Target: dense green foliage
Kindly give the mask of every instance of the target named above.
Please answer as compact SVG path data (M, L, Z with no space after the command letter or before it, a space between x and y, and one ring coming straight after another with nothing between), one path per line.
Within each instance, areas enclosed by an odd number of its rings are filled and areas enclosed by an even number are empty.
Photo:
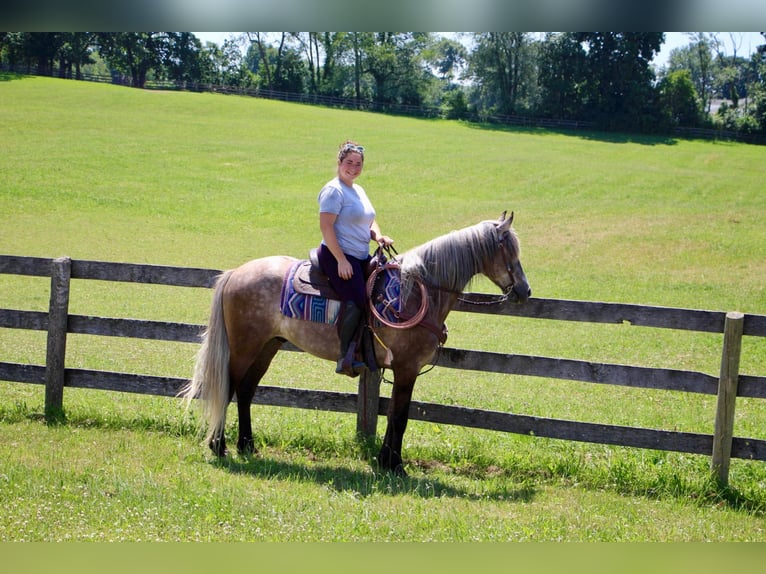
M598 300L766 314L766 199L762 191L764 147L597 132L566 133L376 115L232 96L135 90L116 86L9 75L0 76L0 175L0 245L7 254L223 268L277 252L302 257L319 241L316 195L333 173L337 144L351 136L369 150L361 182L375 203L381 225L401 252L436 236L514 210L525 269L536 297ZM766 464L732 460L731 488L720 488L709 479L707 457L550 440L412 421L404 449L410 477L403 480L379 474L372 462L378 444L355 440L353 415L253 406L258 455L215 462L198 442L195 411L187 415L175 399L66 388L66 422L48 427L42 420L43 388L0 381L0 506L0 540L441 540L677 540L764 540ZM564 419L709 433L713 425L715 397L436 369L419 379L413 399ZM449 346L693 370L717 375L722 337L620 325L594 325L454 313L449 318ZM205 323L210 295L208 290L74 281L71 313ZM68 340L66 366L184 377L191 375L195 345L71 335ZM354 392L356 384L332 374L333 366L295 352L279 355L263 384ZM49 280L0 275L0 308L47 309ZM39 364L45 362L45 333L0 329L0 360ZM765 401L738 400L735 434L764 439ZM741 370L764 376L766 341L745 339ZM488 283L479 280L471 290L495 292ZM236 415L231 409L228 430L234 436Z
M445 38L432 33L348 32L245 33L228 38L222 46L202 42L189 32L4 32L0 34L0 62L17 70L35 70L38 74L80 78L85 71L102 73L116 82L143 88L148 80L166 81L181 89L224 86L240 89L264 89L297 94L350 99L355 102L399 109L409 106L438 110L447 118L482 118L515 115L595 123L598 128L663 134L676 127L717 127L747 133L766 132L763 110L766 90L766 65L763 49L747 58L725 55L716 34L694 33L687 48L675 50L668 68L658 70L651 64L665 40L664 32L575 32L538 34L519 32L464 33ZM667 75L683 70L690 74L691 83L683 98L693 101L698 111L689 114L689 101L680 114L676 97L668 98ZM719 113L710 108L713 98L728 102Z

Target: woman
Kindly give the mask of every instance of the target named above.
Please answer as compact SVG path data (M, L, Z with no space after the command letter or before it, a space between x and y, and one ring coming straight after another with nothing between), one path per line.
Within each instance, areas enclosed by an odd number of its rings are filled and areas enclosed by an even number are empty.
M335 372L355 377L366 366L353 358L356 350L355 336L367 299L364 271L370 258L369 243L374 241L383 246L389 246L394 242L391 238L382 234L375 218L376 213L363 188L354 182L362 172L364 161L364 148L353 141L347 141L340 146L337 158L337 175L323 187L318 196L322 241L318 251L319 263L342 302L338 331L341 344L341 354Z

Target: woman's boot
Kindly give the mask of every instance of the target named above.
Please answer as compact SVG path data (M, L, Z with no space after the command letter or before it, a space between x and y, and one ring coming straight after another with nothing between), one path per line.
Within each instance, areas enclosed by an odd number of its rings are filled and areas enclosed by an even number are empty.
M341 355L337 362L336 373L345 374L351 377L358 376L362 369L366 368L365 363L358 361L354 358L357 344L355 338L359 325L362 314L362 310L354 303L349 301L344 304L341 313L338 331L340 340Z

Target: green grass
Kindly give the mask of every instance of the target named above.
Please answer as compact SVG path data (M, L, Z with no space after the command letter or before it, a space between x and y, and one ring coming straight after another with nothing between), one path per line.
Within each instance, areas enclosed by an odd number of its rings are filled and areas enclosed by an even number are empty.
M525 268L535 296L766 313L766 199L761 189L766 149L748 145L590 133L498 128L447 121L394 117L211 94L166 93L37 77L0 82L0 253L215 268L233 267L251 258L278 253L303 257L320 239L315 202L320 186L333 175L337 143L351 136L369 149L362 182L375 204L380 223L402 251L448 231L515 210ZM733 460L728 490L716 487L707 476L708 457L540 439L412 421L405 439L408 480L378 474L373 462L378 442L357 442L352 415L253 406L258 456L214 462L199 444L194 422L175 399L73 389L65 389L66 424L49 426L42 421L43 388L4 382L0 386L0 505L14 510L0 515L0 540L624 540L764 540L766 464ZM546 417L712 433L715 397L436 369L419 379L414 399ZM450 317L448 346L692 370L717 375L722 336L616 325L596 325L454 313ZM201 323L208 319L208 290L74 281L71 313ZM67 366L185 377L191 373L196 345L71 335L67 347ZM299 353L279 354L263 384L354 392L357 383L332 376L331 365ZM47 310L49 279L0 276L0 308ZM43 364L45 359L45 333L0 329L0 360ZM766 439L764 401L739 400L735 434ZM764 376L766 341L745 338L741 371ZM236 436L236 414L231 408L227 433ZM494 293L494 288L480 279L471 289Z

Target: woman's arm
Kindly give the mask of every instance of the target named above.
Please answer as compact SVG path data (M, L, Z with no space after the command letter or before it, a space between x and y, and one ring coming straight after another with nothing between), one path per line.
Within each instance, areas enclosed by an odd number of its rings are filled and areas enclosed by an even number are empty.
M337 215L332 213L320 212L320 228L325 244L335 258L338 264L338 275L343 279L349 279L353 274L353 270L348 260L342 250L338 242L334 227L335 220L337 219Z
M380 227L376 220L373 220L371 227L371 240L376 242L384 246L389 246L394 243L393 239L387 236L382 234Z

